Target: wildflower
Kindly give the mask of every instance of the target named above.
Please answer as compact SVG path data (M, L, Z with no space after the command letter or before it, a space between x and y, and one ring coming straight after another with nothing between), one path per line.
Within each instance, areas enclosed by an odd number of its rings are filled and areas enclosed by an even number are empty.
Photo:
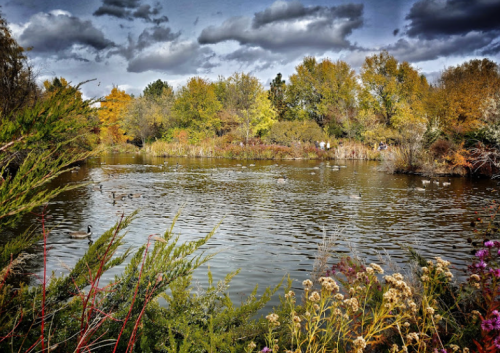
M488 331L486 332L493 330L493 325L492 321L488 320L483 320L481 324L481 327L483 331Z
M248 344L248 347L250 350L254 350L252 349L256 348L256 344L252 341Z
M263 353L268 353L273 351L269 348L267 347L265 347L260 351Z
M285 298L292 298L296 295L295 294L293 291L289 291L286 295L285 293Z
M339 301L344 299L344 295L343 295L339 293L338 293L333 297L338 300L339 300Z
M300 317L296 315L294 315L293 318L293 322L298 323L302 322L301 321Z
M437 257L436 258L436 262L443 267L448 267L452 264L450 262L442 259L443 258Z
M487 265L481 258L480 262L475 264L475 267L479 269L485 269Z
M406 322L402 325L407 328L410 327L410 323L408 322Z
M349 293L351 296L355 294L355 289L354 288L350 288L349 291Z
M306 280L304 280L302 284L303 284L303 285L306 289L310 289L313 285L312 281L308 279Z
M488 248L493 248L494 244L494 242L492 241L486 241L484 244L485 247Z
M475 274L473 274L470 276L470 280L479 281L480 281L480 279L479 275Z
M391 349L391 353L395 353L399 351L399 348L397 344L393 344L392 348Z
M399 274L401 273L396 273L392 275L394 276L393 277L397 280L402 281L404 279L403 275Z
M429 271L430 270L426 267L422 267L421 269L423 273L428 273Z
M407 339L410 343L413 339L416 342L420 341L419 340L419 338L418 333L414 332L407 334Z
M500 316L500 312L499 314L498 310L493 310L491 314L496 317L498 318Z
M475 316L480 316L481 315L479 311L475 310L474 309L471 313Z
M499 349L500 349L500 336L497 336L493 342L496 348Z
M431 279L426 275L425 275L421 276L422 283L423 282L427 282Z
M273 347L273 349L276 353L277 351L278 353L279 347L276 343Z
M304 315L309 318L311 314L307 311Z
M371 267L367 267L366 269L366 273L367 273L371 275L375 274L374 273L374 269Z
M383 274L384 273L384 269L383 271L382 267L377 264L373 263L371 263L370 266L374 271L380 274Z
M495 319L497 320L492 320L493 325L493 329L496 330L500 330L500 318Z
M470 352L469 348L465 347L464 349L463 347L463 353L469 353Z
M498 269L491 269L490 273L492 273L495 277L500 278L500 268Z
M319 311L320 307L318 304L314 304L313 307L315 311Z
M436 321L437 322L438 322L442 320L442 316L438 314L437 313L434 317Z
M358 311L359 308L359 304L357 299L356 298L353 298L349 299L345 299L344 302L345 304L350 305L352 309L354 312Z
M315 291L309 296L309 300L313 302L317 302L320 301L320 296L318 292L316 291Z
M340 316L341 314L342 316L342 312L341 310L337 308L337 309L334 310L334 315Z
M431 315L433 315L435 310L433 310L435 309L431 307L427 307L426 310L427 313Z
M279 317L277 314L273 313L272 313L268 315L267 314L266 318L269 322L269 323L273 324L277 326L281 325L280 324L278 321Z
M353 345L358 349L362 349L361 350L365 348L366 347L366 343L365 339L361 336L359 336L353 341Z
M447 272L445 272L445 276L449 279L453 278L453 274L449 271Z
M450 344L450 348L451 348L453 352L455 352L461 348L459 346L454 344Z
M481 249L476 252L475 256L480 258L481 259L485 258L488 254L488 251L485 249Z
M476 282L476 284L475 282L472 286L476 288L476 289L480 289L480 284Z
M418 307L417 306L413 301L409 301L408 306L409 304L410 310L414 313L416 313L418 311Z

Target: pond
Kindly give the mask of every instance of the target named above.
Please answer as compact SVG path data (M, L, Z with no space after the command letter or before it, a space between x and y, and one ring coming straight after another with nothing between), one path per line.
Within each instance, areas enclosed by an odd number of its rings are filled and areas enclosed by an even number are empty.
M171 224L173 218L181 209L181 215L174 229L181 241L195 239L205 235L221 222L218 230L205 249L220 252L208 263L215 279L221 279L230 272L241 268L241 272L233 281L230 288L231 297L238 303L259 283L260 292L267 286L276 284L288 273L298 289L311 272L318 247L325 237L336 236L334 250L335 254L346 254L354 249L367 261L380 263L379 256L389 256L392 262L407 270L409 261L405 245L411 245L428 259L438 255L452 262L456 275L460 275L470 256L471 247L465 240L472 235L470 222L495 194L496 180L453 178L449 187L431 183L423 193L412 188L422 186L422 176L391 175L378 171L380 163L361 161L243 161L217 159L158 158L140 155L121 155L117 154L91 159L75 173L66 173L52 185L89 181L102 184L102 192L94 190L95 184L65 193L50 203L49 227L54 227L49 237L48 273L59 275L75 264L88 248L87 241L68 238L68 233L92 225L94 234L99 235L114 224L122 212L126 214L139 209L139 215L129 228L125 239L126 245L136 249L146 242L150 234L163 233ZM29 272L42 273L42 253L40 247L34 250L39 255L30 265ZM113 202L111 191L121 194L140 193L142 197ZM206 281L207 266L196 271L193 277L203 285ZM108 271L105 278L109 280L125 266ZM280 303L276 297L268 304L268 309ZM24 222L38 222L33 216ZM286 182L277 181L286 176ZM441 183L449 178L440 178Z

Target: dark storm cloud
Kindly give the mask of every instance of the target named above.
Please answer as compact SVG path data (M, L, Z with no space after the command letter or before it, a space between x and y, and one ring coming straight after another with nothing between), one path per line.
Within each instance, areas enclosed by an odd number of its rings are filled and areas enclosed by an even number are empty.
M359 17L362 13L362 5L349 4L336 7L321 7L323 6L305 7L298 0L289 2L277 1L264 11L255 13L252 23L252 28L258 28L269 23L280 21L284 21L302 18L307 16L320 17L347 18L354 18Z
M23 46L28 46L33 47L33 52L38 53L56 53L61 57L69 57L69 53L63 53L69 51L76 45L82 46L97 51L114 46L114 43L106 39L102 31L94 27L90 21L84 21L68 13L59 11L60 12L43 13L39 13L31 17L29 21L25 25L19 36L19 43Z
M147 22L159 24L169 21L167 16L162 16L156 18L152 17L160 14L161 6L158 2L153 7L148 4L141 4L139 0L103 0L102 5L92 14L95 16L102 16L106 15L119 18L131 20L135 18L142 19Z
M428 0L420 0L415 3L406 17L410 22L407 28L407 34L411 37L415 37L431 39L452 35L466 34L472 31L486 32L494 30L500 30L500 0L448 0L444 1Z
M394 29L393 34L395 36L397 36L399 34L400 30L398 29Z
M110 51L107 56L110 57L114 55L120 55L128 59L132 59L138 52L151 46L157 43L171 42L179 38L181 32L174 32L168 27L154 26L156 27L148 28L144 29L136 41L130 34L128 37L128 45L120 46Z
M297 1L291 2L277 1L268 8L262 12L256 13L253 18L243 17L231 17L220 26L210 26L204 29L198 38L199 44L213 44L230 40L238 41L242 45L255 46L274 51L287 51L299 48L307 48L322 51L334 49L343 49L353 47L346 38L355 29L362 27L363 23L363 4L355 5L351 4L329 7L316 6L312 7L305 7Z
M180 75L195 74L200 72L207 72L217 65L211 62L215 55L209 48L202 48L195 42L171 42L158 50L139 55L130 61L126 71L136 73L148 71L158 71L167 73Z

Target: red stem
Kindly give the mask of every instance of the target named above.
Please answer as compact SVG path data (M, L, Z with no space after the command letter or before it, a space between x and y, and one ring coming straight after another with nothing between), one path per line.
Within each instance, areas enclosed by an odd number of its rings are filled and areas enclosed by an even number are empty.
M44 269L43 273L42 292L42 305L41 303L42 308L41 329L41 334L42 352L45 351L44 333L45 321L45 311L46 289L46 267L47 251L46 247L47 239L47 235L45 229L45 209L43 213L42 211L42 229L44 241Z
M150 243L151 235L148 239L148 241L144 254L139 274L138 279L133 298L126 317L119 334L114 348L113 353L116 353L116 351L118 347L119 342L125 327L130 317L137 294L144 265L146 257L147 257L148 249L150 245ZM127 345L127 349L128 351L128 347Z
M110 249L115 240L118 233L119 232L124 215L122 215L117 227L100 262L99 268L94 278L90 277L91 283L91 287L87 296L83 303L81 322L80 334L79 343L74 352L80 352L82 346L85 344L84 335L85 330L88 328L88 321L90 320L91 310L87 315L87 323L85 323L86 311L88 303L91 298L95 299L96 293L95 288L99 281L99 279L102 274L105 263Z

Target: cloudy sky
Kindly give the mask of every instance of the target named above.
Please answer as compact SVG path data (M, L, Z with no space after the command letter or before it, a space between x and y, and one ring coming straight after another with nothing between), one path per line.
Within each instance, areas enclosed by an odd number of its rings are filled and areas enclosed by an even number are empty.
M175 88L185 83L188 78L197 75L215 80L219 75L228 76L237 71L251 72L267 85L279 71L287 78L305 55L312 55L320 58L343 59L358 70L366 56L385 49L400 60L409 61L432 81L444 68L474 58L487 57L500 63L500 0L294 0L290 1L184 0L73 0L3 0L0 10L8 22L13 34L21 45L33 48L29 55L42 80L59 75L74 83L94 78L98 79L83 86L85 97L98 97L108 94L114 85L130 93L139 94L148 83L160 78L169 82Z

